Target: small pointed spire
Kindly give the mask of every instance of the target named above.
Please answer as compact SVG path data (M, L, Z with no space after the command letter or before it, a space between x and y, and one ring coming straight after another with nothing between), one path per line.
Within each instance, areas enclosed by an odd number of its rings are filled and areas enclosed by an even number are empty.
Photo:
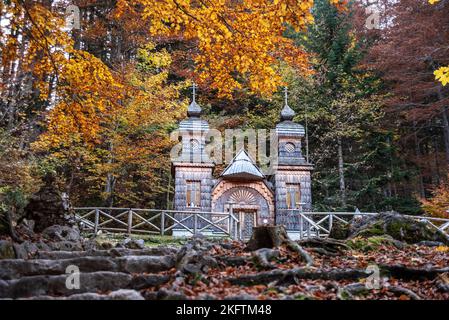
M187 113L188 116L191 117L198 117L200 116L202 111L200 106L196 103L196 89L197 85L194 83L193 82L192 89L192 101L188 108Z
M284 97L285 103L283 108L281 111L281 120L285 121L286 120L293 120L295 114L294 110L291 109L288 104L288 88L286 87L284 87Z
M285 105L288 105L288 89L286 85L284 88L284 93Z

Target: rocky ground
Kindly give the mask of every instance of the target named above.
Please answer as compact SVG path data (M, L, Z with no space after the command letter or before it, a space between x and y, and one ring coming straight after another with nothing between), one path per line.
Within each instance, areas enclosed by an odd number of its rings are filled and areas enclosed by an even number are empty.
M359 228L344 239L311 239L293 243L284 243L274 248L249 249L246 243L227 240L210 240L203 238L195 238L188 241L149 247L147 242L130 239L116 243L83 239L75 228L56 226L44 231L40 240L26 241L21 244L13 244L7 240L0 240L0 299L233 299L397 299L401 300L418 299L449 300L449 249L446 236L432 234L416 243L411 234L422 236L422 230L406 227L398 228L402 236L392 237L384 227L385 234L369 234L367 227L372 221ZM78 289L67 286L68 276L67 269L74 265L81 271ZM374 222L377 229L380 223Z

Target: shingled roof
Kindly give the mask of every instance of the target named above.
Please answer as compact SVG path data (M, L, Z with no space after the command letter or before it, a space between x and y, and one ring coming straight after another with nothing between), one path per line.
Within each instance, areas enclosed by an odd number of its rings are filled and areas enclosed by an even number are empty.
M243 179L250 180L260 180L264 178L264 176L260 170L244 149L242 149L234 158L228 166L223 172L221 176L225 178Z

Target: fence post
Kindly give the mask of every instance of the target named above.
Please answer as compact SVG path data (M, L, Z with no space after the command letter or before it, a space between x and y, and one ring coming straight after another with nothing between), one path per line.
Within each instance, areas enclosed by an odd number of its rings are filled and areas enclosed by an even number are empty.
M232 228L234 227L235 230L235 222L233 218L233 211L232 204L230 204L229 209L228 223L228 227L229 235L231 238L236 236L235 231L233 232Z
M239 213L239 226L238 228L239 240L243 240L243 230L242 230L244 226L244 224L242 227L242 221L240 221L244 219L244 215L243 213Z
M303 232L304 228L303 223L303 217L301 211L299 214L299 221L300 233L299 237L301 241L303 238Z
M131 235L132 227L132 217L133 219L132 215L133 213L131 209L131 207L128 212L128 224L127 231L128 235Z
M99 219L99 210L97 207L95 210L95 218L94 233L95 238L96 236L98 231Z
M165 231L165 212L162 212L161 215L161 235L164 235Z
M198 223L197 218L197 214L195 213L193 213L194 217L194 235L198 234L197 233L197 221Z
M311 238L311 230L312 226L311 226L310 222L306 221L307 225L307 237L308 239ZM311 217L310 219L312 219Z
M330 213L329 218L329 234L330 234L332 229L333 223L333 215L334 214Z

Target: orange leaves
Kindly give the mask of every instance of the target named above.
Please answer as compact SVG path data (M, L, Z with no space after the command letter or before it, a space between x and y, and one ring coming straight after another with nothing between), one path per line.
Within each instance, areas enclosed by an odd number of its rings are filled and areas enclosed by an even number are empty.
M72 57L60 65L59 84L56 91L59 101L56 105L50 112L48 118L48 131L40 138L48 141L52 141L55 148L59 143L66 141L74 134L79 135L84 142L88 144L93 144L97 142L101 123L107 121L116 108L120 108L118 102L122 97L123 86L115 80L112 74L106 66L98 59L85 52L72 50Z
M444 182L439 186L432 192L433 196L430 200L425 199L421 199L422 206L425 211L432 216L436 217L447 218L449 217L449 213L446 211L449 207L449 183Z
M142 4L142 15L145 19L149 18L152 22L150 33L157 35L182 35L185 39L197 39L198 53L195 58L197 77L200 83L204 83L217 90L220 96L230 96L234 90L247 86L251 92L269 96L281 83L281 77L276 71L279 60L284 60L298 67L303 71L307 60L303 52L299 50L282 51L287 47L294 48L294 43L282 36L288 23L298 30L304 29L308 23L314 21L310 12L313 4L312 0L297 1L293 0L265 0L230 2L222 0L211 2L194 2L190 0L180 0L176 1L168 0L157 1L151 0L119 0L117 5L120 9L117 15L124 15L126 10L132 10Z
M111 111L118 106L118 102L122 97L122 87L107 66L87 52L75 49L73 40L64 29L65 25L64 19L56 13L51 11L52 7L46 7L38 2L25 2L17 0L12 0L9 4L4 7L5 12L2 16L9 17L4 26L8 32L0 34L0 39L7 44L6 55L2 55L2 62L4 66L13 63L18 63L24 70L32 73L34 86L39 89L40 97L43 101L53 99L48 119L48 131L41 139L46 141L46 148L55 147L69 140L74 135L80 135L81 139L87 143L93 143L97 138L97 134L100 124Z
M442 252L447 253L449 252L449 247L447 246L439 246L434 249L438 252Z

